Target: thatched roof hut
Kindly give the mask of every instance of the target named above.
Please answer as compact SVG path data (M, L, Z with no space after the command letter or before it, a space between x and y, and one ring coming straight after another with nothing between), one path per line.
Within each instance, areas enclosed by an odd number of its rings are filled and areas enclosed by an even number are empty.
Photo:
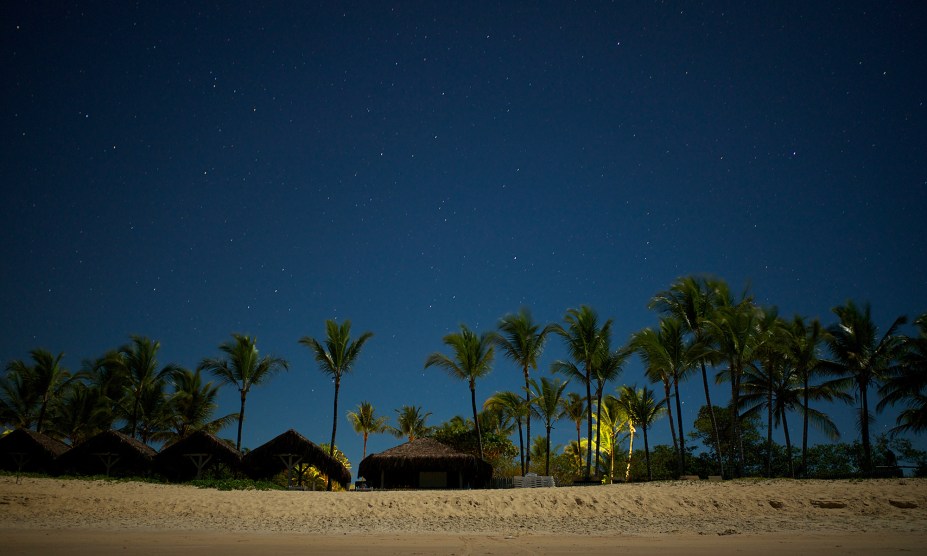
M8 471L21 472L25 471L47 473L52 470L55 459L68 451L69 446L57 440L43 434L31 430L19 428L14 430L0 438L0 468Z
M369 487L376 488L481 488L487 486L492 476L492 466L474 455L459 452L448 446L430 438L419 438L380 453L367 456L361 463L358 469L359 476L364 477Z
M165 447L154 457L155 470L162 475L172 481L186 481L200 478L207 469L217 469L224 465L231 471L237 471L241 469L242 455L234 446L209 433L202 431L198 431Z
M56 469L62 473L73 473L87 475L95 475L99 474L127 476L141 476L148 475L152 469L155 450L139 441L115 430L108 430L94 436L69 450L56 460Z
M340 462L333 458L324 450L304 437L292 428L243 456L243 465L246 472L254 479L269 478L296 465L303 464L314 466L321 472L346 488L351 483L351 473Z

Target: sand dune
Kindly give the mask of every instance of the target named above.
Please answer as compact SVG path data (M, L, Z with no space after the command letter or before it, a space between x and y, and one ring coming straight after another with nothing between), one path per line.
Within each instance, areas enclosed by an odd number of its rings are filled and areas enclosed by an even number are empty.
M49 539L48 530L70 530L72 538L97 538L95 548L101 551L103 542L154 534L164 551L170 546L165 531L207 543L230 543L232 538L249 539L251 549L255 538L273 542L310 535L341 541L339 552L348 553L357 543L344 539L374 538L383 550L421 541L438 552L460 552L464 538L479 544L481 539L497 549L541 542L536 552L555 552L560 539L574 539L574 545L563 546L564 554L583 539L648 539L660 546L674 539L736 537L749 540L757 550L763 542L777 546L800 539L806 549L821 540L828 546L834 538L855 539L840 552L875 541L874 548L922 547L927 538L927 481L918 479L851 481L742 480L722 482L678 482L542 489L454 491L320 492L280 491L215 491L177 485L68 480L0 477L0 535L27 543L15 545L27 552ZM438 540L450 543L444 551ZM687 540L678 546L694 548Z

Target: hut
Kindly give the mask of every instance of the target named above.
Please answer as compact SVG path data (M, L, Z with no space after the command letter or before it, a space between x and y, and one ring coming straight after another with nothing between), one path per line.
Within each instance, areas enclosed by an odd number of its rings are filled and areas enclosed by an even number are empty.
M359 476L364 477L368 486L375 488L482 488L488 485L492 476L492 466L474 455L460 452L431 438L418 438L381 453L368 455L361 463L358 470Z
M246 454L243 458L243 466L247 474L255 479L263 479L272 477L284 471L291 471L294 467L304 464L313 466L346 489L351 481L351 474L347 468L321 448L304 437L294 430L291 429Z
M157 472L172 481L187 481L201 478L207 470L218 471L223 467L234 473L240 471L242 462L242 455L234 446L205 431L197 431L165 447L154 457L154 467Z
M56 467L59 473L72 473L86 475L95 475L144 476L150 474L156 453L154 449L139 441L115 430L108 430L94 436L67 451L56 460Z
M54 461L68 450L69 446L46 435L26 429L19 428L12 431L0 438L0 469L17 472L29 472L48 473L53 470Z

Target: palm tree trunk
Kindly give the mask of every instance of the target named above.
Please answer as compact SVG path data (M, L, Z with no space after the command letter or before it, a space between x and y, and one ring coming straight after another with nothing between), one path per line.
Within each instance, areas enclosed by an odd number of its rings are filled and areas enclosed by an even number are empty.
M626 470L625 478L625 482L630 482L630 475L633 452L633 444L635 429L633 425L633 421L629 419L628 423L629 429L629 449Z
M802 441L801 473L803 477L807 477L808 429L809 423L808 413L809 407L809 371L804 369L803 376L803 418Z
M675 429L675 425L673 417L671 398L671 386L668 377L664 382L665 398L667 410L667 415L670 427L674 450L679 454L679 449Z
M646 423L644 423L643 427L643 434L645 446L645 456L646 466L648 477L648 481L652 481L653 479L652 475L651 464L649 456L649 447L647 429Z
M36 432L43 433L43 427L44 419L48 402L48 393L46 392L43 398L36 426Z
M592 409L591 405L592 401L591 384L591 369L587 364L586 369L586 377L585 381L587 397L587 436L588 440L587 445L587 452L585 476L585 480L588 481L591 479L592 447Z
M614 469L615 453L617 449L616 440L617 442L617 434L611 438L610 464L609 469L609 484L614 484Z
M334 383L333 423L332 434L331 440L329 456L334 457L335 444L338 412L338 399L340 387L340 377L336 375ZM330 475L326 482L326 491L332 491L332 483Z
M685 475L686 463L686 453L683 426L680 397L679 398L678 381L674 376L673 382L675 394L675 399L677 410L677 418L679 434L680 448L679 474L680 476Z
M521 419L520 418L516 420L518 425L519 439L519 450L521 467L522 475L526 475L527 471L525 455L524 444L523 431Z
M546 428L546 451L545 472L545 476L549 476L550 456L551 447L550 443L551 429L552 427L548 421Z
M529 408L526 418L526 436L530 445L531 439L531 416L530 405L531 401L530 396L529 369L527 363L523 367L523 371L525 382L525 398L526 404ZM526 450L521 446L522 464L523 475L525 475L530 467L530 446L528 450ZM521 442L521 435L520 437L520 444Z
M364 431L363 438L363 454L362 459L366 459L366 449L368 437L369 433L365 432Z
M596 451L595 458L596 474L598 474L600 460L601 446L601 403L604 387L603 383L597 390L596 394L597 396L596 429Z
M245 411L246 395L248 394L244 391L241 391L240 394L241 401L240 412L238 422L236 449L240 451L241 450L241 446L242 428Z
M863 454L863 471L866 475L870 474L872 469L871 461L871 448L869 430L868 397L868 385L861 384L859 388L861 396L861 413L860 418Z
M772 450L773 442L772 438L773 422L773 403L772 399L773 395L772 389L771 378L770 376L770 384L768 385L767 398L767 460L766 464L767 470L766 477L772 477Z
M476 406L475 389L475 384L471 381L470 389L471 391L471 402L474 422L475 428L477 434L479 450L480 459L483 459L483 448L481 436L481 433Z
M710 396L709 386L706 368L704 362L701 362L701 370L706 401L709 409L709 414L714 434L717 462L719 466L719 472L723 478L724 475L724 467L720 441L720 435Z
M745 462L740 423L739 401L740 387L740 376L741 372L739 369L735 372L732 368L732 377L731 417L732 417L734 441L736 451L735 466L735 473L736 477L742 477L744 472Z
M785 436L788 466L789 473L791 478L795 476L793 464L792 455L790 436L787 422L785 409L780 409L783 428Z

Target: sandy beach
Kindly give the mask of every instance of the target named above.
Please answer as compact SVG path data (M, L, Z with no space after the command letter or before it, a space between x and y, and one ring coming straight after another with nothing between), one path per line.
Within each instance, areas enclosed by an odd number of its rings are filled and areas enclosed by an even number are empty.
M861 554L918 551L927 543L927 480L909 479L818 481L762 480L680 482L513 490L344 492L260 491L217 491L186 486L139 483L0 477L0 543L4 554L185 554L194 549L204 553L247 554L268 550L275 554L335 553L342 554L567 554L591 549L654 554L765 553L799 552Z

